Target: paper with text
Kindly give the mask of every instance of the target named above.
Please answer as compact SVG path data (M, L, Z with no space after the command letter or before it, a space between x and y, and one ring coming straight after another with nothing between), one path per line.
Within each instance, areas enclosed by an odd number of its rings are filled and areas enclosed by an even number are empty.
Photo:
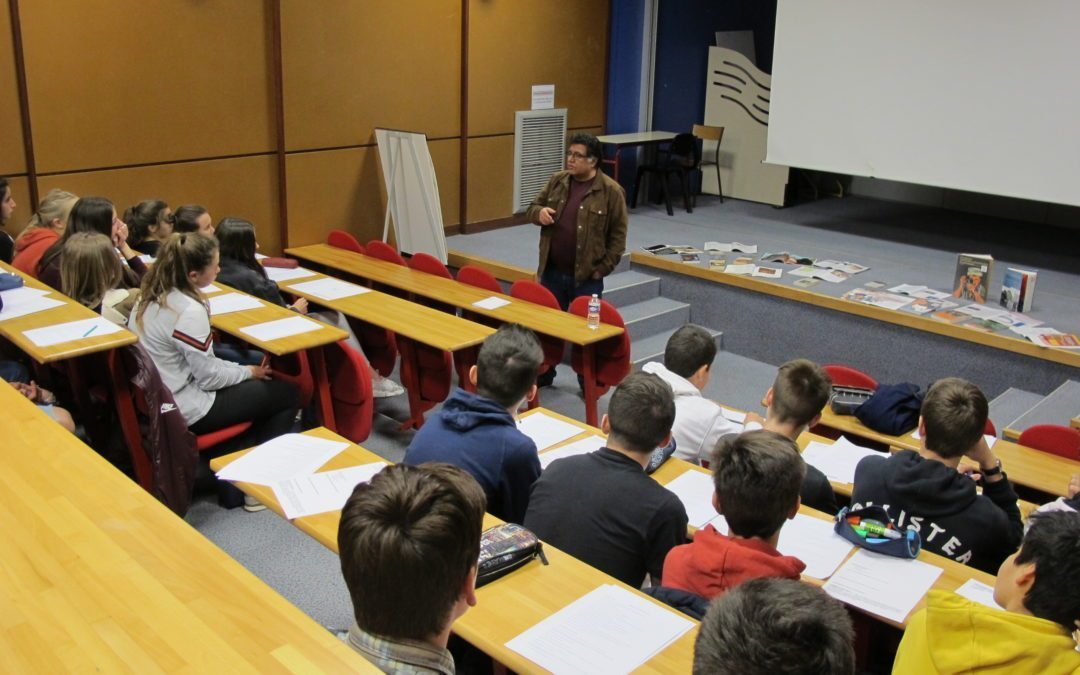
M694 623L677 612L655 604L639 594L614 585L605 585L599 587L553 614L506 643L507 647L555 674L572 673L629 673L693 628Z
M315 276L316 272L302 267L292 268L273 267L265 266L264 269L269 279L278 283L285 281L313 276Z
M231 292L209 297L210 314L214 316L260 308L264 304L259 300L251 296Z
M587 437L541 453L539 459L542 469L546 469L552 462L558 459L575 455L586 454L597 450L606 445L606 439L602 436L592 434Z
M60 306L66 304L61 300L45 297L50 291L42 290L23 286L0 293L4 304L0 310L0 321L27 315Z
M517 420L517 429L534 441L538 451L542 451L585 431L582 427L561 420L541 412L537 412Z
M299 517L340 510L352 493L356 485L370 481L378 472L389 465L385 462L375 462L367 464L291 478L274 484L272 488L287 519L291 520Z
M994 587L973 579L969 579L963 585L956 589L955 593L972 601L996 609L1002 609L994 599Z
M62 323L35 329L24 331L24 335L38 347L46 347L62 343L88 338L115 333L122 330L121 326L101 317L93 318Z
M831 578L823 587L831 596L845 603L898 623L902 623L944 571L940 568L917 560L896 558L859 549Z
M324 464L349 446L347 442L334 441L301 434L285 434L260 445L217 472L219 479L269 485L297 476L312 474Z
M714 486L711 474L696 470L690 469L664 486L678 497L683 504L687 513L689 524L699 529L716 517L717 513L712 504L712 498L714 491Z
M265 342L319 330L324 325L300 316L286 318L257 324L238 329L239 332L256 340Z
M783 524L777 547L780 553L798 558L807 566L803 574L818 579L826 579L833 574L855 546L836 533L833 522L797 513L794 519Z
M367 293L371 289L329 277L293 284L287 289L300 293L311 295L321 299L330 301Z
M496 296L492 296L472 303L472 305L478 308L490 310L493 310L506 305L511 304L510 301Z
M886 458L890 455L886 452L881 452L860 446L848 441L844 436L831 444L817 441L811 441L802 454L804 461L821 471L832 481L843 483L853 483L857 464L866 457L873 456Z

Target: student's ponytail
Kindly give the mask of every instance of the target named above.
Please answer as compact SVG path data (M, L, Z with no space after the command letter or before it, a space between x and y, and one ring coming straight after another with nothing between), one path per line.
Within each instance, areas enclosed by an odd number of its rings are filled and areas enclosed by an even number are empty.
M154 264L143 278L139 306L136 317L140 325L147 306L152 303L167 306L166 297L174 290L178 290L208 308L206 301L189 277L189 272L202 270L213 263L214 254L218 247L217 239L192 233L172 234L169 239L161 244Z

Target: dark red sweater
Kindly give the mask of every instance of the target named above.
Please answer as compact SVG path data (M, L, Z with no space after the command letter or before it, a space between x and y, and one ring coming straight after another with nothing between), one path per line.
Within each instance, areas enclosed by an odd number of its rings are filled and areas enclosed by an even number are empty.
M798 579L806 565L797 558L780 554L773 546L761 539L746 539L734 538L721 534L711 524L696 532L694 542L673 548L665 560L662 577L664 586L679 589L711 599L731 588L751 579L768 577Z

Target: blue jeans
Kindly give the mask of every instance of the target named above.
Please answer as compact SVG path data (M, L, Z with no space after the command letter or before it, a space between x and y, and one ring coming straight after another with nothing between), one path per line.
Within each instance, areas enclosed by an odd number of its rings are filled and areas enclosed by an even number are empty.
M566 311L573 300L578 297L596 294L602 298L604 286L603 279L596 280L589 279L578 285L573 275L560 272L547 267L541 276L540 283L554 294L561 308Z

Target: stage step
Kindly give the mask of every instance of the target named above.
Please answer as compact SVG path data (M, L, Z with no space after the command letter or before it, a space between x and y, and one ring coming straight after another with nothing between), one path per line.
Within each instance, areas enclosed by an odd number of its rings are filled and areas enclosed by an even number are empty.
M690 305L685 303L660 296L646 301L631 304L619 309L632 341L650 336L668 330L673 330L690 321Z
M1013 427L1015 421L1042 401L1045 397L1040 394L1016 388L1011 387L989 402L989 414L1000 434L1006 428Z
M1033 426L1043 424L1051 424L1068 426L1072 418L1080 414L1080 381L1068 380L1023 414L1005 427L1014 433L1004 435L1014 441L1022 431Z
M619 309L624 307L658 297L660 289L660 278L632 270L624 272L615 273L605 279L604 299Z
M657 361L662 362L667 341L679 326L640 339L632 340L631 347L631 360L633 369L639 369L646 363L650 361ZM722 349L722 332L706 328L716 341L718 351Z

